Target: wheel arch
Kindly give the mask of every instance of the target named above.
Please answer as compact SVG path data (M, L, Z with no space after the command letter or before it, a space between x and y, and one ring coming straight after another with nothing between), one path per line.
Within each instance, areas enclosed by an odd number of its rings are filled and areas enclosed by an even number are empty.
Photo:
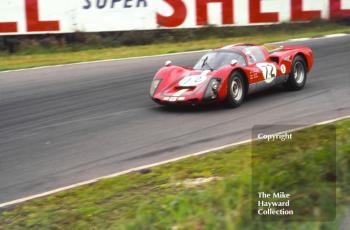
M238 67L236 68L235 68L231 71L230 76L235 72L239 72L243 77L244 80L245 92L248 93L249 87L249 83L247 75L243 69L239 67Z
M302 58L303 58L304 61L306 65L307 71L308 73L310 70L310 63L309 63L307 58L305 54L302 52L298 52L294 55L293 62L295 58L299 56Z

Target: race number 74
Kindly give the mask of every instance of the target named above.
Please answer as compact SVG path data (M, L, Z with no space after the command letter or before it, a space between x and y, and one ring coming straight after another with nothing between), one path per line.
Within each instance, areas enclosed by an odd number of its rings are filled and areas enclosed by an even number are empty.
M277 69L275 65L271 63L258 63L257 66L262 72L263 76L264 76L265 82L269 83L273 81L277 75Z

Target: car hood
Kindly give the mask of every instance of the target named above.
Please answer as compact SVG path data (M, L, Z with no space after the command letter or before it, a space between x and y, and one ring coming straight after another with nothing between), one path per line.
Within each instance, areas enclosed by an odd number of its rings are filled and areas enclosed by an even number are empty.
M213 75L214 72L209 70L186 70L188 69L181 71L173 71L170 78L168 78L169 80L166 85L168 86L163 89L163 94L168 95L173 95L177 92L181 90L182 90L182 92L186 91L187 93L196 92L201 89L206 87L207 84Z

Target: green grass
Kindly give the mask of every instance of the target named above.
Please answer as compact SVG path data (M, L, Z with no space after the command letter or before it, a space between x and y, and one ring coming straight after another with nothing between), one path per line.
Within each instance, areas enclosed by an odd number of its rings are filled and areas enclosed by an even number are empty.
M186 159L160 166L100 181L89 185L30 201L0 212L0 229L260 229L310 229L318 230L337 229L344 214L344 209L350 202L350 119L335 122L337 137L337 155L331 145L335 143L327 134L332 134L332 125L317 126L299 131L293 134L294 142L298 142L297 147L291 143L276 146L269 143L254 142L253 145L247 144L224 150ZM251 219L252 183L255 191L275 191L281 189L295 193L294 208L302 211L302 215L296 215L304 221L289 222L285 219L269 222ZM321 217L321 213L330 214L325 220L329 220L334 212L331 197L337 192L337 220L327 222L307 221ZM214 180L198 185L188 183L197 178L214 178ZM332 159L337 163L336 185L334 174L335 169ZM256 151L251 155L252 146ZM252 172L255 176L252 182Z
M345 25L333 23L318 23L307 25L287 25L266 27L238 28L209 29L207 35L203 37L203 31L200 32L201 35L196 35L196 31L191 31L188 39L181 39L186 36L185 30L177 35L171 35L166 38L162 38L157 42L157 38L151 38L150 44L146 45L107 47L103 47L103 39L99 44L77 47L69 47L69 45L64 47L44 48L39 47L31 49L28 48L14 54L9 54L4 52L0 53L0 71L59 64L75 63L79 62L131 57L161 54L166 54L178 52L200 50L220 47L228 44L246 42L260 44L272 42L281 41L288 39L304 37L312 37L335 33L346 33L350 32L350 27Z

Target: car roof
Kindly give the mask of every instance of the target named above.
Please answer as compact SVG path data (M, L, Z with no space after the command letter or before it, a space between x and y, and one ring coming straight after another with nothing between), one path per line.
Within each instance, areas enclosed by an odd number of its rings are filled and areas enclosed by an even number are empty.
M272 44L258 45L246 43L240 43L238 44L234 44L225 46L219 49L220 50L230 50L234 51L236 50L243 51L247 48L252 47L259 47L260 49L264 49L270 54L274 52L278 51L284 48L283 46L274 45Z
M228 45L215 50L216 51L220 51L233 52L238 53L244 56L246 56L246 54L245 52L247 48L252 47L257 47L261 48L260 46L252 44L244 43L240 43L238 44Z
M225 46L220 48L220 49L227 50L238 50L236 49L240 50L243 50L248 47L252 47L254 46L259 47L259 46L252 44L244 43L240 43L238 44L234 44Z

